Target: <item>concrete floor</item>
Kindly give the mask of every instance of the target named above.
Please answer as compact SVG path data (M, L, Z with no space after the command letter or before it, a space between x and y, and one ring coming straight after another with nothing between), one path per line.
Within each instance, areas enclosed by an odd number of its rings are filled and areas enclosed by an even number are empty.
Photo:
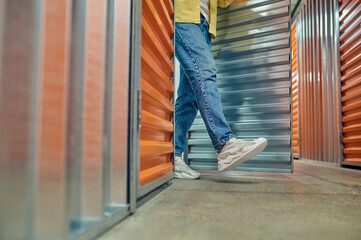
M361 239L361 171L348 169L331 167L295 161L295 173L291 174L277 173L259 173L243 172L237 173L231 172L225 175L202 175L200 180L184 180L174 179L158 194L142 205L133 216L129 217L99 238L100 240L143 239L159 240L184 239L190 240L195 239L219 240L224 239L341 239Z

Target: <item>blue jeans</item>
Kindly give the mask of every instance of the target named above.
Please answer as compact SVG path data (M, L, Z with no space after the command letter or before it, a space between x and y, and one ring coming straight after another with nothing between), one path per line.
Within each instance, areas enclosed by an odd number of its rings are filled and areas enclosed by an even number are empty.
M188 133L199 110L215 149L219 152L225 143L234 136L224 116L222 109L221 102L217 86L216 69L216 64L211 52L211 37L209 33L209 27L205 18L201 16L201 24L187 23L175 23L175 53L177 58L180 63L180 82L175 107L175 155L180 157L184 150L186 145Z

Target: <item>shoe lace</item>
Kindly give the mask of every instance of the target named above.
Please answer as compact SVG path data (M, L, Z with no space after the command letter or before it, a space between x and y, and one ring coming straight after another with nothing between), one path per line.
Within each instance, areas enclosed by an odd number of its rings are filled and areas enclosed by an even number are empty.
M233 138L228 141L231 143L236 143L244 145L245 147L253 145L253 142L251 141L241 139Z
M188 167L188 166L184 161L183 159L175 159L175 163L180 166Z

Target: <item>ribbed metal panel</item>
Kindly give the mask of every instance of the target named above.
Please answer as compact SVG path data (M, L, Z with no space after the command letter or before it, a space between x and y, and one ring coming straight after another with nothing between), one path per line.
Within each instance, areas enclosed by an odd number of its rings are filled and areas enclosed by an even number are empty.
M225 9L219 9L217 31L217 37L213 43L212 51L217 63L219 88L225 116L236 136L243 139L253 139L259 137L266 137L270 143L263 153L241 165L236 170L292 172L291 151L291 136L292 132L291 117L291 68L290 55L291 51L290 36L290 10L289 1L279 0L252 0L233 5ZM193 168L202 169L217 169L216 155L202 120L198 115L190 131L188 160Z
M130 208L135 206L135 200L131 206L130 197L135 195L135 188L129 188L129 181L134 182L135 178L133 161L128 161L128 139L134 135L128 133L129 66L134 63L129 60L131 12L135 8L131 1L107 0L77 1L67 0L63 1L14 0L0 2L0 186L0 239L92 239L130 213Z
M361 26L361 0L349 0L351 1L340 0L340 40L341 70L342 98L343 128L344 140L343 138L344 148L344 164L354 164L361 165Z
M173 8L173 3L169 0L157 1L159 0L142 0L142 10L141 73L141 80L142 102L141 118L142 125L140 135L140 154L139 185L142 187L173 173L173 164L170 162L173 154L173 145L171 142L173 134L173 125L172 121L174 108L173 103L173 96L174 88L172 78L174 67L172 62L173 58L174 46L172 41L173 37L174 29L172 18L174 13Z
M298 62L300 122L300 158L305 159L327 162L334 164L340 164L342 154L341 147L340 94L339 68L338 35L338 1L318 1L306 0L301 3L294 17L294 20L297 27L297 48Z
M39 104L41 109L39 116L39 156L37 160L37 190L35 234L39 238L59 238L65 235L69 229L69 224L66 213L67 209L65 189L66 185L66 167L64 155L66 151L66 119L67 79L67 64L69 60L69 55L68 51L70 42L66 40L70 37L71 1L52 1L44 5L44 15L43 42L42 48L43 54L43 64L40 69L43 76L40 87L40 93L42 100Z
M291 34L292 48L292 108L293 130L293 157L294 157L298 158L299 154L299 121L298 100L298 78L297 57L297 41L296 37L297 27L293 26Z
M40 93L39 89L41 72L40 55L41 13L42 1L2 1L0 6L1 44L0 48L2 49L0 59L1 66L0 79L0 187L1 191L0 198L0 239L30 239L34 238L35 227L36 201L34 197L36 190L36 166L38 151L36 143L39 136L38 117Z

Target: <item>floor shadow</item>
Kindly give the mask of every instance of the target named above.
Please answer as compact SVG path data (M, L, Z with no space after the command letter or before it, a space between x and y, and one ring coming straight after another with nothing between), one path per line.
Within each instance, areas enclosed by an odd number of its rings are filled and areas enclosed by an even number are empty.
M212 179L211 181L219 183L235 184L258 184L258 182L255 182L243 180L229 179Z
M173 182L169 181L158 187L152 191L142 197L137 200L137 208L140 207L157 195L159 194L172 185L172 183Z
M202 175L200 179L214 182L219 183L236 184L257 184L259 183L255 181L251 181L247 179L236 178L220 176L212 175Z

